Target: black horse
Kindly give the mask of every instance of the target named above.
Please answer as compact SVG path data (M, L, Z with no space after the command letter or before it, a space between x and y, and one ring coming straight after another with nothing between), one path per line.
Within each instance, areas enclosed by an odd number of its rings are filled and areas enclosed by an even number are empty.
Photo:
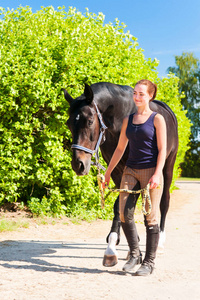
M85 84L85 89L83 94L75 99L72 98L64 88L65 99L70 103L69 116L67 124L72 134L74 148L73 149L72 166L77 175L87 175L90 169L92 153L96 146L102 127L102 121L100 120L101 116L107 128L101 142L100 149L105 162L108 164L117 145L121 129L123 119L130 114L137 111L133 99L133 87L119 85L103 82L90 85ZM178 146L178 138L177 121L175 116L171 109L164 103L160 101L155 100L150 103L151 110L160 113L165 118L167 129L167 152L165 164L163 171L164 181L164 186L160 206L161 215L160 226L161 235L164 236L164 231L166 215L169 207L170 195L169 189L172 181L173 169L176 157ZM128 155L128 146L122 158L112 173L111 176L117 188L119 188L123 171ZM118 244L119 240L119 236L120 222L118 204L119 206L119 196L114 204L114 217L110 233L107 238L107 242L111 242L108 237L113 233L117 233L117 239L114 243ZM111 256L110 262L107 261L106 266L114 265L117 262L115 250L110 251L108 245L108 250L105 254ZM102 114L99 119L98 113ZM88 149L92 150L91 153ZM160 241L162 240L160 235Z

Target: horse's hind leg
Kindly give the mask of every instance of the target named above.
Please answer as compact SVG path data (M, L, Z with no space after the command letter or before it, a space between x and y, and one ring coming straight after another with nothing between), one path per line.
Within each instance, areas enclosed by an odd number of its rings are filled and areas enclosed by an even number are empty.
M165 237L166 239L165 230L165 226L166 216L169 208L170 200L170 186L172 181L173 173L173 169L176 157L176 154L172 154L167 158L164 169L163 170L164 184L163 191L160 204L161 219L160 222L160 232L159 247L160 249L164 249Z

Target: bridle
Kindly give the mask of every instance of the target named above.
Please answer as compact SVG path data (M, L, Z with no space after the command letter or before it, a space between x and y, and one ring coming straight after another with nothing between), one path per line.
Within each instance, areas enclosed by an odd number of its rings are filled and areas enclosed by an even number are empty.
M99 148L103 137L106 129L107 129L107 127L104 123L101 114L95 101L92 102L94 103L96 110L97 114L100 124L100 132L98 140L94 150L92 150L86 147L76 144L72 144L71 148L74 149L82 150L83 151L90 154L95 157L95 162L92 161L91 163L99 168L100 168L105 171L105 169L99 162Z

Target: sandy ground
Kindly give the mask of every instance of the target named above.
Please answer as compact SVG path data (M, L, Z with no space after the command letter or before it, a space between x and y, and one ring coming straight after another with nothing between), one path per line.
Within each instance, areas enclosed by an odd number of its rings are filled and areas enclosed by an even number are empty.
M70 223L66 225L62 221L54 225L42 225L32 221L30 227L13 232L4 232L0 234L0 299L6 300L39 299L112 299L161 300L170 299L183 300L187 299L195 300L200 299L200 256L199 252L200 246L200 182L178 182L177 186L181 189L172 192L170 210L167 217L166 230L167 237L163 254L157 254L156 267L153 274L147 277L137 277L130 273L126 274L122 271L128 249L123 233L121 243L117 248L119 256L119 261L117 265L111 268L102 267L102 259L106 245L105 238L111 226L111 221L98 221L76 225ZM137 217L137 225L141 240L140 245L143 252L145 248L145 230L140 213ZM14 219L18 217L16 212ZM1 218L6 216L1 214Z

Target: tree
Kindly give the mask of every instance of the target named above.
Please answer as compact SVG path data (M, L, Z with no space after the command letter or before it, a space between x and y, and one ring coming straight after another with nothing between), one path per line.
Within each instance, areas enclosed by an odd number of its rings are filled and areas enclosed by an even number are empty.
M104 17L102 13L96 15L86 10L85 15L71 7L66 12L64 7L56 10L52 7L45 7L33 14L30 7L20 7L15 10L1 8L0 31L0 108L1 112L0 127L0 157L1 161L0 176L0 203L18 201L28 202L29 208L36 213L64 213L68 215L76 215L100 217L107 217L111 212L115 197L110 196L104 211L101 210L99 193L95 169L91 170L90 174L84 177L77 177L71 167L70 133L66 125L68 117L68 104L64 98L61 88L66 88L73 97L79 96L83 91L85 81L89 84L101 81L105 81L133 86L140 78L147 78L157 83L159 88L158 99L167 103L178 117L180 145L175 169L174 178L178 177L178 167L183 158L187 146L190 125L185 113L181 108L177 78L170 77L160 80L156 71L158 62L144 57L142 49L138 48L137 39L124 30L126 26L116 19L114 23L104 24Z
M179 92L183 95L181 101L184 109L187 110L187 116L191 121L193 126L192 127L190 141L190 149L186 153L185 159L182 165L182 175L188 177L200 177L200 121L200 60L195 57L193 53L184 53L179 56L175 56L176 67L169 67L167 71L173 73L179 77Z

